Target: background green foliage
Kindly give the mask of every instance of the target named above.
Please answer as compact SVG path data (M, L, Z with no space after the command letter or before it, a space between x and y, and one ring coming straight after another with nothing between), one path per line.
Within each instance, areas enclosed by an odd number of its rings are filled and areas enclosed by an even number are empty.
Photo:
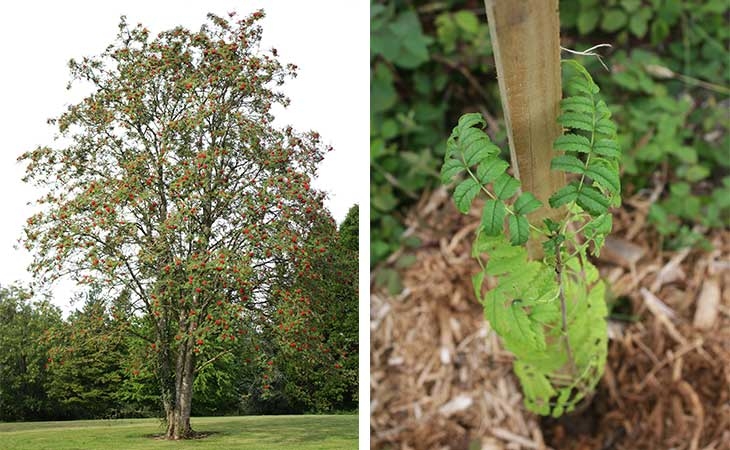
M48 381L47 358L48 345L40 341L39 337L50 327L55 326L61 322L61 311L46 300L31 302L29 293L21 288L12 287L0 287L0 353L0 421L13 420L41 419L50 417L56 405L44 389Z
M606 72L594 58L580 58L600 86L618 127L618 138L624 154L622 181L625 196L648 192L662 180L666 180L658 200L651 208L650 219L669 249L704 243L700 232L692 231L696 224L706 227L730 226L730 36L727 20L730 4L724 0L605 0L562 0L560 4L562 46L581 50L603 42L613 45L604 58L612 71ZM371 12L371 266L376 264L402 245L419 245L403 236L402 218L424 189L435 188L449 130L463 112L487 112L498 119L486 129L493 142L504 149L505 136L485 12L481 1L449 0L440 2L372 1ZM399 286L387 269L377 278L397 291Z

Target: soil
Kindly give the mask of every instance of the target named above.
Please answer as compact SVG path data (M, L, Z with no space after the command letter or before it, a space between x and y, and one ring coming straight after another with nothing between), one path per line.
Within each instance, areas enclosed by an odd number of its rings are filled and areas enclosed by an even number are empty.
M511 355L502 349L498 337L491 331L472 292L470 277L480 269L469 254L478 220L477 207L469 217L458 214L444 189L424 196L407 221L409 235L417 236L422 244L417 248L398 252L377 270L398 270L404 289L394 296L371 284L371 447L378 449L628 449L730 450L730 230L703 231L714 250L687 249L670 252L662 250L662 239L645 224L649 206L657 197L649 192L627 199L614 216L614 231L596 264L611 288L610 304L615 306L609 319L609 354L605 374L594 397L578 411L554 420L541 418L524 410L520 388L511 370ZM416 261L406 268L397 268L409 259Z

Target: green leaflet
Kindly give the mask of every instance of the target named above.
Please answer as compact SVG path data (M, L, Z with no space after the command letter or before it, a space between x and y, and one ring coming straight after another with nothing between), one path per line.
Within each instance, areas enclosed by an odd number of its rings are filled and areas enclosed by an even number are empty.
M582 113L591 113L595 108L593 102L590 98L581 96L573 96L562 99L560 103L562 111L572 111Z
M468 213L469 210L474 199L480 190L480 186L474 179L468 178L456 186L453 197L458 208L461 213Z
M554 144L554 149L569 152L591 153L591 145L589 140L585 136L568 133L557 138Z
M594 130L595 125L593 119L591 115L583 113L569 112L565 112L558 117L558 122L566 128L570 128L588 131L590 132Z
M520 184L517 180L505 173L502 173L494 182L494 192L497 198L504 200L510 198L516 193L519 188Z
M589 164L588 168L585 172L585 175L591 178L597 184L613 194L620 194L620 181L618 171L616 168L612 167L609 161L601 159L594 159Z
M607 139L600 139L594 144L593 149L594 152L599 155L617 159L621 157L621 153L618 144L615 140Z
M613 222L608 207L620 203L619 163L621 152L616 139L616 128L607 105L598 97L599 89L585 69L575 61L565 61L565 69L572 72L564 88L571 94L561 101L561 114L558 120L567 130L553 145L557 153L551 162L551 169L571 174L569 183L552 194L548 202L550 208L561 208L559 222L546 218L537 228L527 217L544 206L530 192L520 192L520 182L507 173L508 163L498 158L499 152L482 129L486 125L480 114L467 114L462 117L449 138L441 176L444 183L460 178L452 194L460 212L468 212L475 197L482 191L486 197L471 256L479 259L483 270L472 277L475 295L483 305L485 317L502 340L505 348L515 355L514 370L521 383L527 408L539 414L558 416L570 411L595 388L603 373L607 351L605 288L596 268L588 261L587 252L598 255ZM541 234L546 257L539 261L530 260L525 245L531 234ZM496 286L483 294L483 284L487 276L496 278ZM576 221L570 228L568 221Z
M486 160L477 167L477 178L481 184L485 185L495 180L498 176L502 175L509 166L507 162L496 157Z
M529 223L524 215L511 215L509 218L509 224L510 238L512 245L516 246L526 243L529 237Z
M528 214L538 209L543 204L533 196L535 195L528 192L525 192L518 197L514 204L514 209L516 214Z
M493 236L501 234L503 232L504 220L506 213L506 209L504 203L498 200L487 200L484 207L481 222L482 228L487 235Z
M578 186L576 182L572 182L567 185L559 190L550 197L549 202L550 206L554 208L558 208L563 205L567 204L576 200L578 196Z
M576 200L578 205L593 216L605 213L608 209L609 205L609 201L607 197L592 187L584 184L584 185L580 187Z
M585 173L585 163L576 157L571 155L561 155L552 159L551 164L551 169L556 170L560 170L571 173L581 174Z

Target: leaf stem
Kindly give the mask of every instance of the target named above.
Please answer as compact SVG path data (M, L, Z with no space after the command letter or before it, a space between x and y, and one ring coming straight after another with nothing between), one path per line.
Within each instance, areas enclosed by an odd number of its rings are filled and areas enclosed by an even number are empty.
M567 305L565 296L564 285L562 281L562 277L563 267L561 258L562 244L558 244L556 251L556 264L555 268L557 280L559 288L559 294L561 309L561 328L563 341L569 363L571 376L575 377L577 371L570 344L567 327Z

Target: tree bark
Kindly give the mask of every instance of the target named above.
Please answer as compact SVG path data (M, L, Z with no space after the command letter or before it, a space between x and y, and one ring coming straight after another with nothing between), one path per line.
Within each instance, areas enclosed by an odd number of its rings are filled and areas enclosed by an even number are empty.
M194 377L194 365L192 348L189 337L180 346L176 364L174 390L174 402L166 403L163 395L163 401L165 408L167 426L166 439L177 440L189 438L193 436L194 432L191 427L190 420L192 401L192 393Z

